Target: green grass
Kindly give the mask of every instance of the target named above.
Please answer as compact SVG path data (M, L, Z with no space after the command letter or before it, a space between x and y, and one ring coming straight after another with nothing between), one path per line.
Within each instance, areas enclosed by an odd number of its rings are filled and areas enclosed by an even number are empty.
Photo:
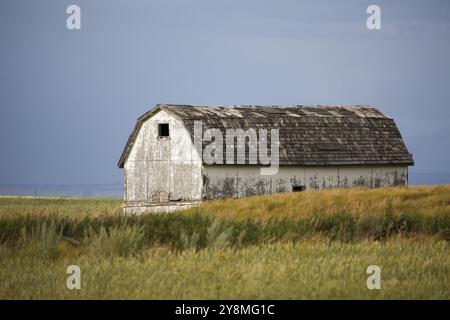
M93 199L0 197L0 298L47 298L54 299L77 298L229 299L378 298L427 298L450 299L450 186L427 187L314 191L208 202L197 208L171 214L155 214L135 216L124 216L118 199ZM365 269L372 263L382 268L382 290L367 290ZM75 264L82 269L82 289L73 291L66 288L66 267Z
M87 298L118 299L126 298L165 299L322 299L332 298L381 299L387 298L406 299L450 299L450 263L449 259L450 249L448 243L429 239L421 240L392 239L384 243L363 241L357 244L334 243L330 245L319 240L295 243L279 243L261 246L252 246L238 250L228 249L187 250L178 254L163 248L152 248L137 256L104 256L67 250L55 260L38 258L26 251L17 253L5 252L0 264L0 298L81 299ZM67 265L76 264L81 268L81 290L69 290L65 287ZM368 290L366 286L366 267L374 264L381 266L381 290Z

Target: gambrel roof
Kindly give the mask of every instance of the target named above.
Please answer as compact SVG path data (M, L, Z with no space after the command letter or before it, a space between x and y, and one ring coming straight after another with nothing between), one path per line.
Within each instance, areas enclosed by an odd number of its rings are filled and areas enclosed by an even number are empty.
M406 147L394 120L372 107L364 105L344 106L302 106L298 105L286 106L203 106L160 104L138 119L134 129L130 136L117 166L122 168L143 122L160 110L165 110L184 123L193 138L194 120L202 120L203 131L212 128L220 129L224 134L226 129L268 129L279 129L279 161L280 165L389 165L413 165L413 159Z

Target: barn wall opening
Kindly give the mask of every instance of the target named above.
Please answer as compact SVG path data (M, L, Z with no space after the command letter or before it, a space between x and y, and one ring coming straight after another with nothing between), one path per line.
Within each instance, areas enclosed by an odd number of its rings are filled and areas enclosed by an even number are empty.
M167 123L161 123L159 124L158 125L158 136L161 137L169 137L169 124Z

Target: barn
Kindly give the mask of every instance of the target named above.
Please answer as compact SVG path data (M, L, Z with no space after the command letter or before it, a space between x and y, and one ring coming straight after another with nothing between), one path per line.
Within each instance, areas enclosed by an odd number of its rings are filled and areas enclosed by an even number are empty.
M386 186L406 186L408 182L408 166L413 166L413 160L393 119L368 105L338 106L203 106L158 104L138 119L119 160L118 165L124 172L124 210L128 213L155 212L168 212L193 206L205 200L286 192L298 192L309 189L346 188L360 186L372 188Z

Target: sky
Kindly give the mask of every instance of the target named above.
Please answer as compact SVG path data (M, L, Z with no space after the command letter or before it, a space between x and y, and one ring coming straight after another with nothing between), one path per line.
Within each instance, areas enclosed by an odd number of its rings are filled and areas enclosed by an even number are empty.
M158 103L199 104L324 105L369 104L394 118L415 161L411 173L450 174L450 1L372 1L226 0L127 0L66 1L58 0L1 0L0 5L0 184L54 184L113 183L122 181L122 172L117 167L117 162L137 118ZM368 30L366 8L373 3L381 8L381 30ZM69 30L66 25L68 5L77 4L81 10L81 30Z

